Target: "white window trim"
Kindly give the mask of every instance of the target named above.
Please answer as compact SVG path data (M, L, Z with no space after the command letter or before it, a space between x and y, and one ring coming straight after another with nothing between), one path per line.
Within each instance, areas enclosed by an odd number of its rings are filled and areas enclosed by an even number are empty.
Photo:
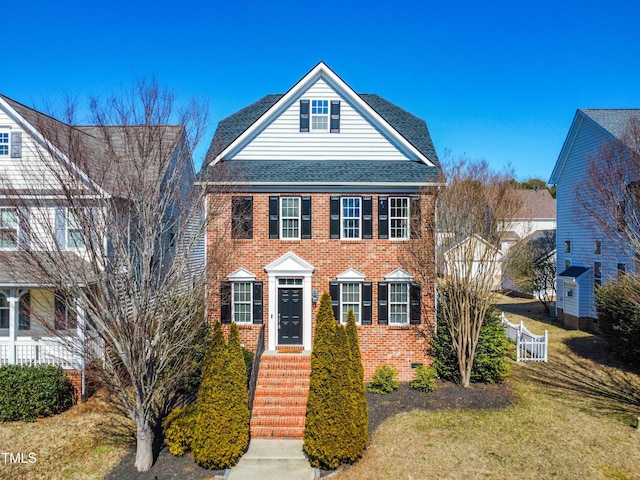
M362 210L363 204L362 197L356 196L341 196L340 199L340 236L341 240L362 240ZM359 203L358 210L359 210L358 223L358 237L347 237L343 234L345 234L345 228L344 221L348 219L351 220L357 217L344 217L344 201L350 199L357 199Z
M245 325L252 324L253 320L253 282L248 280L243 280L239 281L233 281L231 284L231 320L235 323ZM237 321L235 314L236 307L235 294L236 285L241 284L249 284L249 319L246 321ZM245 304L248 302L237 302L240 303Z
M301 240L301 223L302 219L301 210L302 207L301 202L301 197L289 196L281 197L279 203L279 236L281 240ZM298 217L285 217L283 214L283 199L295 199L297 202ZM283 223L285 219L287 220L294 219L298 219L297 236L293 237L284 237L283 233L284 233Z
M331 103L329 99L315 98L316 99L311 98L309 104L309 133L330 133L331 111ZM327 114L313 114L313 102L326 102ZM314 118L322 117L326 119L326 128L314 128L313 122Z
M0 251L14 251L18 249L19 238L20 234L20 221L17 209L16 207L0 207L0 211L5 210L11 210L15 211L16 217L15 240L15 246L11 247L4 247L0 244ZM4 229L2 230L9 230L8 228Z
M404 325L410 325L411 305L411 293L410 282L402 282L390 282L388 285L388 324L393 326ZM391 289L392 286L398 286L400 285L404 285L406 289L406 302L392 302L392 298ZM402 322L392 321L392 305L406 305L406 311L404 320Z
M343 326L347 324L345 318L348 312L348 308L345 312L345 306L343 300L343 285L358 285L358 300L357 304L358 312L353 311L356 316L356 324L361 326L362 318L362 281L347 280L339 283L339 293L340 297L339 308L340 322Z
M388 202L388 236L389 240L396 241L404 241L409 240L410 236L411 220L411 211L410 213L411 203L410 198L405 196L395 196L393 197L389 197ZM400 219L404 217L392 217L391 214L392 208L391 204L393 199L404 199L407 204L407 216L405 217L407 224L406 233L406 237L392 237L392 219Z
M6 154L2 153L0 153L0 157L9 157L11 153L11 131L9 127L0 127L0 133L6 133L7 135L7 140L6 145L3 141L2 144L7 146L7 152Z
M76 228L74 229L70 228L70 214L72 214L72 210L78 210L81 208L73 208L67 207L66 211L65 220L65 240L66 250L77 251L86 251L86 245L82 236L82 228ZM71 230L79 231L81 236L82 246L70 246L69 238L69 234Z

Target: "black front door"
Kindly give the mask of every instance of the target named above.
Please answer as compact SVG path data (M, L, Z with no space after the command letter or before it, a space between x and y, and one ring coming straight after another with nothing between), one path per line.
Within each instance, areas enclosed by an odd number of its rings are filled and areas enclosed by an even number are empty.
M302 288L280 288L278 291L278 345L302 345Z

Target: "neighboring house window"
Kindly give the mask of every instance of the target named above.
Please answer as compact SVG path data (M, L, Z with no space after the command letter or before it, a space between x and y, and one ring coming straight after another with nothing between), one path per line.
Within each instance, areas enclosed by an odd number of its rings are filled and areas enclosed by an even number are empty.
M329 127L329 100L311 100L311 131L328 131Z
M571 260L569 259L565 259L565 270L571 267Z
M232 238L237 239L253 239L253 223L252 219L253 213L253 198L249 196L250 197L232 197Z
M30 303L30 292L25 292L27 293L22 294L19 301L19 317L18 330L30 330L30 320L31 316Z
M77 328L77 317L72 306L74 299L70 295L57 291L54 294L54 328L57 330L73 330Z
M624 263L618 263L617 266L618 278L621 278L626 272L626 264Z
M0 156L7 156L9 155L10 143L9 141L10 135L9 129L0 129Z
M300 197L282 197L280 200L280 238L285 239L300 239Z
M599 279L600 279L602 275L601 273L602 271L601 266L601 262L594 262L594 278Z
M232 284L232 297L233 295L232 311L233 321L237 323L251 323L252 319L252 284L249 282L237 282Z
M409 204L409 198L405 197L389 197L389 239L400 239L405 240L409 238L409 223L410 219Z
M566 240L565 243L565 253L571 253L571 242L570 240Z
M8 300L6 296L3 292L0 292L0 329L9 329L9 305Z
M346 239L360 239L361 231L360 232L361 212L361 201L360 197L343 197L341 200L341 238Z
M0 208L0 249L14 249L17 247L18 235L18 216L16 208Z
M69 208L67 211L66 238L66 244L68 249L85 249L85 244L83 238L81 225L79 220L78 209Z
M594 254L597 255L601 255L602 244L601 240L594 240Z
M409 324L409 283L389 283L389 324Z

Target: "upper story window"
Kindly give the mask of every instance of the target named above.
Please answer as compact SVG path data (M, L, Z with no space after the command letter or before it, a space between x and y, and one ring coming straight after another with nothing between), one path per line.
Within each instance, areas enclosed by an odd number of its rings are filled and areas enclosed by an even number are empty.
M2 128L0 131L0 156L8 156L10 149L10 131L6 128Z
M16 208L0 208L0 249L13 249L17 248L18 236L18 216Z
M346 239L361 239L361 197L343 197L341 200L341 238Z
M249 239L253 238L253 198L249 196L250 197L232 197L232 238L237 239Z
M570 240L566 240L565 243L565 253L571 253L571 242Z
M66 238L66 244L68 249L84 249L85 245L82 233L82 227L80 221L80 213L78 209L73 209L69 208L67 211Z
M602 245L602 244L601 240L594 240L594 254L597 255L601 255Z
M329 104L328 100L311 100L311 131L327 131L329 126Z
M280 200L280 238L285 239L300 239L300 197L282 197Z
M340 100L314 99L311 100L303 99L299 101L300 113L299 132L321 132L340 133Z
M389 200L389 239L400 239L404 240L409 239L409 223L410 219L409 210L409 198L405 197L391 197Z

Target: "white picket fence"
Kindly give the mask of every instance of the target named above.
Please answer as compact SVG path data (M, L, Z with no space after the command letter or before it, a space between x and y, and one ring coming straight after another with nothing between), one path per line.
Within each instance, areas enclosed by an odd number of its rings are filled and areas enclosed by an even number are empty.
M546 329L543 335L536 335L531 333L524 325L522 320L519 325L509 322L504 313L505 312L501 312L501 318L502 324L505 328L506 332L508 338L516 342L517 362L526 361L539 361L548 362L548 332Z

